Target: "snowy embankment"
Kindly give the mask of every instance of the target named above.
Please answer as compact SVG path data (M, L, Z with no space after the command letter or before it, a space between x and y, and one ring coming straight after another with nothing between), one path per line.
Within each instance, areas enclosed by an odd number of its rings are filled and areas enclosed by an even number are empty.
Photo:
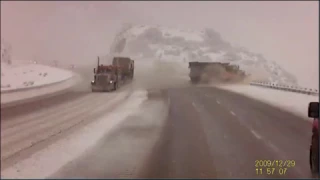
M10 66L3 63L1 63L1 106L16 102L21 100L33 98L44 95L49 94L69 88L75 84L75 78L73 78L75 74L69 71L65 70L42 65L34 64L26 64L14 65Z
M259 100L275 106L281 108L298 116L308 119L307 114L308 106L309 102L315 101L318 102L319 100L319 96L311 96L304 94L299 94L294 92L282 91L274 89L271 89L258 87L246 85L226 85L224 86L219 86L219 88L238 93L245 95L245 96Z
M42 86L63 81L68 79L72 77L73 73L68 71L47 66L40 65L36 64L23 65L17 66L9 66L1 63L1 93L11 92L16 91Z
M79 130L74 132L66 137L35 153L30 157L8 168L1 171L2 178L46 178L55 172L64 165L76 158L95 145L99 139L104 136L117 125L123 121L129 116L139 110L140 106L147 98L146 91L140 90L134 92L124 104L123 104L110 113ZM128 93L119 93L116 98L123 98Z

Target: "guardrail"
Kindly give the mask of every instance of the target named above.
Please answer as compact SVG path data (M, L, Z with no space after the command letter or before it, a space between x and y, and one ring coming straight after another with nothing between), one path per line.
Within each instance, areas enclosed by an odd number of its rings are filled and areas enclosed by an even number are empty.
M260 81L254 81L250 83L250 85L263 87L286 91L298 93L310 95L314 95L317 96L319 95L319 91L317 89L307 88L299 87L295 86L283 85L275 83L266 82Z

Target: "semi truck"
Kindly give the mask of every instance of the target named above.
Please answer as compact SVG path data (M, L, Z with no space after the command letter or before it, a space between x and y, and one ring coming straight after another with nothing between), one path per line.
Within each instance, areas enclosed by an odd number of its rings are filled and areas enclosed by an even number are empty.
M240 70L239 66L235 65L232 65L228 63L214 62L189 62L189 68L190 70L189 74L190 80L192 84L203 83L208 83L213 81L220 82L235 82L240 81L244 79L246 75L244 71Z
M123 57L114 57L111 65L106 65L100 64L100 61L98 56L98 60L97 67L93 69L94 74L94 78L92 82L91 81L91 86L92 92L103 91L114 91L116 90L125 83L132 80L133 79L134 65L134 61L129 58Z

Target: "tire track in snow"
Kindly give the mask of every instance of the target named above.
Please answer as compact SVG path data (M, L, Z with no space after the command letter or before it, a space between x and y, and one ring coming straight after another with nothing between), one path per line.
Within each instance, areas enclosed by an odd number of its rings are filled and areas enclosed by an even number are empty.
M10 134L6 133L6 137L2 138L1 147L2 152L1 155L1 161L12 156L13 156L23 150L33 146L40 142L45 140L53 136L69 129L86 120L88 120L93 116L98 114L102 114L107 111L110 106L115 104L119 101L121 101L127 93L119 92L120 93L104 94L105 93L97 94L91 94L85 98L71 103L67 106L63 106L53 107L52 114L44 118L40 115L37 119L37 115L33 120L32 118L27 122L22 121L22 126L25 126L31 123L32 127L27 127L27 129L19 127L19 124L15 124L15 128L22 130L17 134ZM2 132L7 130L5 129L1 129ZM70 111L72 114L68 114Z
M15 177L33 178L40 177L44 178L55 172L63 165L73 160L78 157L96 144L100 138L108 134L108 132L112 130L115 126L124 121L126 117L135 112L139 109L140 105L146 98L144 91L131 94L127 93L123 93L119 95L119 98L125 99L125 102L121 103L122 107L110 105L107 105L116 110L97 119L85 127L64 137L64 138L51 144L44 149L33 154L29 157L5 169L1 168L1 176L14 178Z
M28 124L26 125L31 125L30 127L26 127L24 131L24 127L18 128L20 126L16 126L19 131L16 131L16 133L11 133L11 136L7 137L9 136L2 137L1 147L2 146L4 150L7 146L11 146L22 142L33 137L39 136L39 133L43 131L47 133L48 132L53 128L57 126L62 125L66 123L73 123L77 121L79 117L84 116L90 112L95 111L95 107L99 107L103 102L99 101L90 101L89 102L81 104L77 104L74 106L70 108L65 109L62 111L56 110L56 113L45 117L36 118ZM93 99L97 100L98 98Z
M6 122L6 121L1 124L2 126L1 138L4 138L10 135L18 133L24 129L31 128L35 125L43 123L43 121L45 121L52 116L56 116L57 112L62 113L71 112L69 111L77 108L81 108L79 106L87 105L85 102L93 98L95 98L89 95L87 95L82 98L75 101L67 102L69 103L62 104L54 108L52 108L37 112L24 116L17 117L11 120ZM96 96L95 99L99 99Z

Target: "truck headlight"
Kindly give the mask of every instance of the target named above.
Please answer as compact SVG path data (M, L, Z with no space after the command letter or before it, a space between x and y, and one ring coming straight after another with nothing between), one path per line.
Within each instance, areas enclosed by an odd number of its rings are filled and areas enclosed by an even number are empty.
M113 82L114 81L110 81L111 85Z
M91 80L91 84L94 84L95 83L94 79L92 82Z

